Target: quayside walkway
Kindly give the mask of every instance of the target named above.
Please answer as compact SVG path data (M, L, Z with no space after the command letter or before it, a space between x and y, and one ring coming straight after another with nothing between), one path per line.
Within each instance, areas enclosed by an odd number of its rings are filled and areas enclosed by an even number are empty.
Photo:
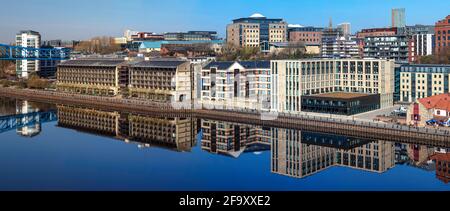
M318 116L307 114L265 113L261 113L249 110L213 110L188 108L178 109L173 108L171 104L163 103L158 103L140 100L102 97L34 90L6 88L0 88L0 96L11 97L50 103L63 104L90 107L106 110L116 110L138 114L165 117L190 117L216 120L272 127L287 128L320 132L331 133L375 140L383 140L430 145L444 147L450 147L450 134L448 130L443 130L428 128L403 126L401 125L365 120Z

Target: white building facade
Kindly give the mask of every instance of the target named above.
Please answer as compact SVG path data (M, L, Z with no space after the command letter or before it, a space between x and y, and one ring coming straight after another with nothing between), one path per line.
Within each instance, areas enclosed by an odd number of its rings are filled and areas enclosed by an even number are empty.
M41 35L37 32L29 30L25 31L23 31L19 32L16 36L16 46L31 48L39 48L41 45ZM16 73L19 78L28 78L28 76L32 73L40 71L40 62L37 60L18 60L16 63Z

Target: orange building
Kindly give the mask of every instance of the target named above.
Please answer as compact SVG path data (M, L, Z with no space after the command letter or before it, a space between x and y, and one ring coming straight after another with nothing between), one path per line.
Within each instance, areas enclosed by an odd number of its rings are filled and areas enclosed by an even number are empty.
M450 46L450 16L449 14L446 18L435 23L435 50L436 54L438 54L445 48Z
M431 155L431 159L435 161L436 165L436 177L440 180L447 184L449 182L450 176L450 153L437 153L432 156Z

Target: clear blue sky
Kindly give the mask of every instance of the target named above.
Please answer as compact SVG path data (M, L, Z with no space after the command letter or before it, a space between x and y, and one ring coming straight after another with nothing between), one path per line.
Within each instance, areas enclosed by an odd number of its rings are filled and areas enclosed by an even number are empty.
M225 27L232 19L249 16L257 12L269 17L278 18L283 18L290 23L318 26L327 26L331 16L335 25L344 22L351 22L353 32L362 28L390 26L390 8L401 7L406 8L406 21L408 25L419 24L432 24L450 14L450 4L445 5L446 0L313 0L23 0L19 1L5 0L0 0L0 5L3 10L0 14L0 43L8 43L14 41L14 36L20 29L32 29L40 32L44 39L85 39L95 36L103 35L120 36L126 28L144 31L161 32L195 30L216 30L223 37L225 33Z

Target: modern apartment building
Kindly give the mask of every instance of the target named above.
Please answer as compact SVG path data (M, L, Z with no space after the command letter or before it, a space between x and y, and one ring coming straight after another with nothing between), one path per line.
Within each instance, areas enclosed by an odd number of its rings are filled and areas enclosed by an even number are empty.
M387 59L394 60L398 62L408 62L410 58L410 47L411 49L410 41L407 36L403 35L396 35L392 36L371 36L365 37L364 44L364 50L363 50L365 58L372 58Z
M289 27L288 32L289 38L289 42L300 42L305 44L306 45L321 45L322 39L322 34L324 29L319 27L314 27L311 26L307 27Z
M390 60L372 59L310 59L306 60L275 60L271 61L271 92L270 109L274 112L302 112L302 101L309 96L320 95L320 94L341 92L348 93L357 93L370 95L374 94L379 95L379 107L382 108L393 105L394 81L394 62ZM334 101L330 106L340 106L338 102Z
M359 52L360 57L364 57L364 47L365 39L366 37L385 36L393 36L397 34L398 30L398 28L370 28L368 29L363 29L359 32L356 35L356 39L358 44Z
M325 29L322 35L321 56L325 58L351 58L359 56L358 46L356 40L352 37L348 36L344 36L341 29Z
M287 23L282 19L271 19L267 18L260 14L255 14L251 16L246 18L241 18L233 20L233 23L227 26L227 43L234 46L243 47L259 47L263 51L269 51L269 43L280 42L286 42L288 34L287 31Z
M448 93L450 88L449 85L450 65L443 65L421 64L406 64L408 65L403 65L398 69L399 73L396 74L398 78L399 88L398 92L400 97L399 100L402 102L415 102L417 99L424 98L444 93Z
M445 19L437 21L435 25L435 42L436 54L440 54L446 47L448 49L450 45L450 15L448 15Z
M244 108L262 110L269 110L270 90L271 90L270 73L270 61L240 61L238 62L211 62L202 68L201 87L202 87L201 96L201 102L204 107L207 106L211 108Z
M405 27L406 25L405 8L393 8L391 14L392 23L392 27Z
M16 36L16 46L32 48L40 48L41 46L41 36L39 32L28 30L23 30L25 31L20 31ZM37 60L17 60L16 63L16 71L17 77L22 78L28 78L28 76L32 73L36 73L40 71L40 62Z
M418 60L421 56L425 56L432 55L434 51L435 43L435 38L434 34L413 34L411 38L410 55L409 62L414 62Z

